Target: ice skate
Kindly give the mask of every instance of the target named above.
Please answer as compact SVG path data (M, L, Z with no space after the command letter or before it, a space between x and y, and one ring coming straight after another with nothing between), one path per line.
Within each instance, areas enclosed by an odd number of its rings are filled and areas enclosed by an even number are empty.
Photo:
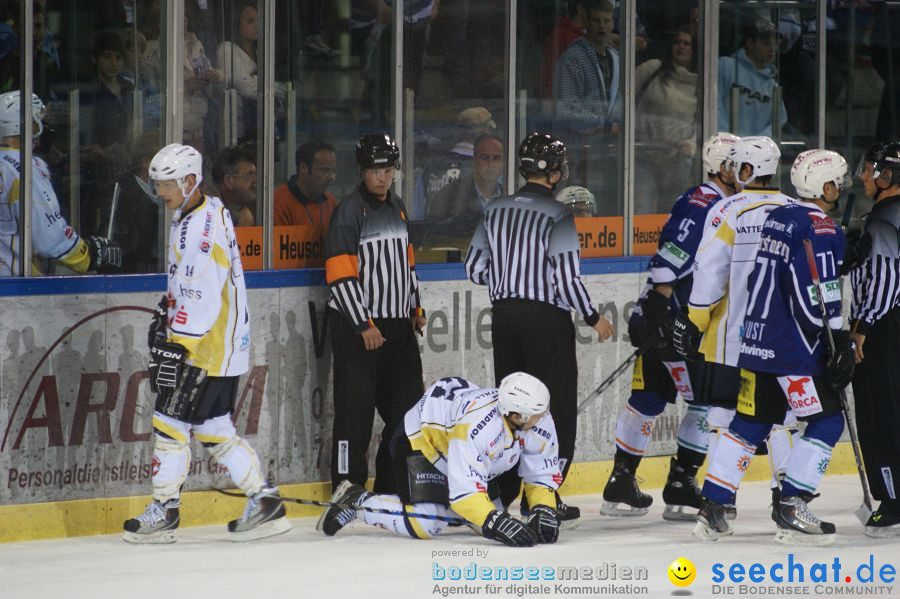
M836 536L834 524L822 521L809 511L806 500L798 496L781 497L777 508L776 519L777 530L775 538L776 542L788 545L803 545L824 546L833 544Z
M732 520L728 518L728 506L705 500L696 517L697 523L692 533L696 537L702 540L711 541L715 541L724 536L733 535L733 529Z
M682 467L678 465L676 459L672 458L667 482L663 490L663 499L666 505L663 515L664 519L670 521L697 521L697 512L702 506L702 497L695 478L689 475Z
M346 508L331 506L326 508L317 523L316 529L331 537L358 517L358 510L351 508ZM330 498L329 503L358 506L369 495L362 486L354 484L347 480L343 480Z
M264 488L254 495L250 497L242 515L239 519L230 521L228 525L229 539L236 542L244 542L277 535L286 532L292 528L287 519L284 506L276 487L264 487Z
M601 514L617 517L625 517L645 515L653 500L651 496L640 491L635 475L621 463L616 463L602 494L604 501L600 509Z
M173 543L177 540L175 534L180 522L179 508L180 504L179 499L172 499L164 503L155 500L150 503L143 514L125 521L123 527L124 531L123 540L130 543L143 544L162 544Z

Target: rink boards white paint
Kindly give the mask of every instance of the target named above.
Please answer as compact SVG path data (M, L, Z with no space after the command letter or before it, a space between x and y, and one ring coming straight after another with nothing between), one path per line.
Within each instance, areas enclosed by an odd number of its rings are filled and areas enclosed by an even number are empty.
M146 333L150 308L158 302L159 291L9 296L0 298L0 424L0 506L22 504L132 497L138 505L148 496L152 454L151 429L152 398L146 378ZM324 318L327 293L323 286L288 286L249 289L252 324L251 372L241 378L235 426L258 451L264 466L281 483L312 483L329 480L330 424L332 415L331 354ZM441 376L461 375L483 385L493 383L489 301L485 289L460 280L424 282L421 289L429 323L421 340L425 384ZM579 398L583 398L633 350L625 337L626 321L646 275L639 272L584 276L589 292L618 329L615 338L602 344L583 322L578 323ZM612 457L616 417L629 392L630 371L584 413L579 421L576 463L595 463ZM216 467L200 444L193 442L191 472L184 490L195 491L231 485L227 474ZM647 455L673 454L681 405L680 401L660 417ZM324 493L322 485L303 486Z

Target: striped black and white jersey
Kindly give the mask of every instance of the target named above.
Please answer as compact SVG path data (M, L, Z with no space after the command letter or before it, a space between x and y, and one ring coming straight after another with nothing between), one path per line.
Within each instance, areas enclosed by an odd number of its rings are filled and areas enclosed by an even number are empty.
M341 201L333 212L326 238L326 280L330 289L329 306L339 311L350 321L356 332L361 332L374 325L373 318L407 318L415 314L424 314L421 304L412 247L408 239L407 214L404 204L393 192L389 192L387 201L381 202L361 186Z
M852 297L851 318L855 323L856 331L864 335L881 318L900 305L900 195L879 200L866 220L865 231L872 235L873 243L869 257L858 267L851 272Z
M476 284L488 286L491 302L506 299L524 299L545 302L565 310L575 309L591 327L599 320L599 315L580 277L580 247L573 217L566 207L555 200L550 190L538 184L528 183L516 195L499 198L488 203L483 218L477 226L465 262L468 278Z

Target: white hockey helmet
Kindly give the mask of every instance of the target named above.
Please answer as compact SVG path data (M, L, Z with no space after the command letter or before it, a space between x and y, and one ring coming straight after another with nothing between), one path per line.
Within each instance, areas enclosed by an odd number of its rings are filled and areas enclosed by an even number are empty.
M791 181L794 186L799 197L814 199L822 196L825 183L832 182L842 191L847 183L848 167L846 160L838 153L822 149L812 149L800 153L796 158L791 168Z
M21 103L21 95L20 91L16 90L0 94L0 137L11 137L20 135ZM35 93L32 96L32 118L38 129L35 136L39 136L43 130L43 125L42 121L45 111L45 106L39 97Z
M758 177L774 175L777 171L781 154L777 144L770 138L766 136L750 136L742 138L732 146L727 158L735 170L736 179L741 186L745 187ZM753 175L745 181L739 178L740 166L745 163L750 164L753 168Z
M720 165L727 159L730 150L741 138L730 133L724 132L717 132L705 141L702 148L702 157L704 170L708 174L719 174Z
M556 195L556 199L572 211L575 216L582 216L582 212L588 212L590 217L596 214L596 200L594 195L587 188L579 186L569 186L564 188Z
M515 412L527 419L531 416L545 411L549 408L550 396L547 388L538 378L523 372L515 372L508 375L502 380L498 391L500 412L505 415Z
M187 145L172 143L159 150L152 158L148 169L150 180L175 180L184 197L184 201L180 207L183 208L188 199L199 186L202 180L202 155L194 148ZM193 174L196 178L196 182L190 190L186 189L186 177Z

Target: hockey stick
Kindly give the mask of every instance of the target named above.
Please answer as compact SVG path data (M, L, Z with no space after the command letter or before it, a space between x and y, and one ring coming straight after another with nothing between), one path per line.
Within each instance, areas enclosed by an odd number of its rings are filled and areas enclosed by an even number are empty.
M853 207L855 203L856 194L852 192L848 194L848 198L842 218L841 223L841 228L846 231L849 225L850 221L852 217L852 213Z
M322 507L335 507L341 509L349 509L394 516L441 521L459 525L468 524L468 521L457 517L436 515L413 512L405 512L376 508L371 508L346 504L297 498L281 497L282 501L304 505L308 505ZM224 495L232 497L246 497L245 493L237 492L232 492L221 489L214 489L218 492Z
M646 352L649 347L642 347L637 349L619 366L584 400L578 406L577 413L581 413L598 397L609 388L616 379L636 360L638 356Z
M114 221L116 213L118 201L120 196L120 186L118 181L116 181L114 188L111 205L107 235L108 240L112 239Z
M867 522L873 511L873 501L863 466L861 451L847 396L843 387L839 392L842 407L850 436L852 447L863 492L863 504L854 512L863 524ZM806 239L803 241L810 272L816 292L824 329L832 356L835 351L835 345L832 333L828 323L828 319L825 301L813 250L810 240Z

